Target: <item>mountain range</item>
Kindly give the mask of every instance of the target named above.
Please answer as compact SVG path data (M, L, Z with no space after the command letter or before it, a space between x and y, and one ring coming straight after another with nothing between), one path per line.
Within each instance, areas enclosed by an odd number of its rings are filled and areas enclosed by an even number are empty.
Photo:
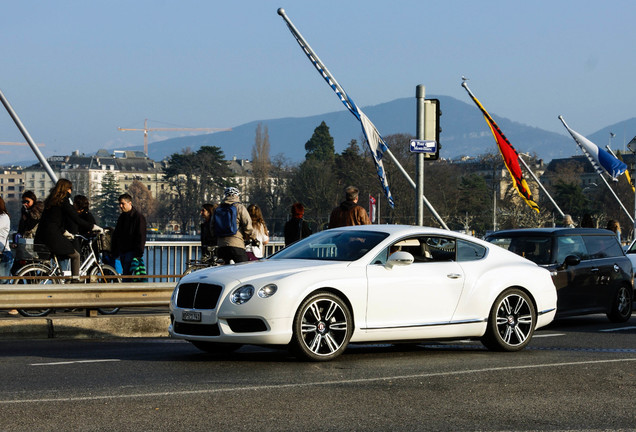
M315 128L324 120L334 138L336 153L344 150L352 139L361 140L362 132L359 122L346 110L306 117L293 117L254 121L236 127L229 131L193 136L182 137L151 143L149 147L149 158L160 160L186 148L196 151L201 146L219 146L227 158L251 159L251 152L254 144L256 127L259 123L267 127L270 141L270 156L283 155L292 162L301 162L305 156L305 144L311 137ZM429 96L439 99L442 112L440 141L441 145L440 158L454 159L464 156L476 156L489 152L496 151L494 139L482 115L475 106L448 96ZM490 113L503 132L518 152L535 154L546 161L558 158L565 158L581 153L569 135L552 132L527 125ZM377 105L362 108L383 136L400 133L415 135L416 119L416 98L402 98ZM587 137L604 149L611 131L636 134L636 117L604 128ZM142 150L142 147L129 147L133 150ZM622 150L622 144L613 150Z

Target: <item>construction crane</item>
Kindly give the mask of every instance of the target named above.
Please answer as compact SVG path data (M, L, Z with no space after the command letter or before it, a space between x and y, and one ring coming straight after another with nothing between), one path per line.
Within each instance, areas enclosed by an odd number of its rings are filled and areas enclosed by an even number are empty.
M148 128L147 123L149 119L144 119L144 129L136 128L123 128L119 127L118 130L123 131L144 131L144 154L148 155L148 133L152 131L205 131L210 132L227 131L231 131L231 128Z

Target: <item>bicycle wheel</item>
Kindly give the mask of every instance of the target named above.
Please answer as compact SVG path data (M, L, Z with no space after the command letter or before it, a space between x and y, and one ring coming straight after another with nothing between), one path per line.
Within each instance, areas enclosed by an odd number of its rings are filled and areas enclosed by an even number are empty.
M116 269L109 265L101 265L102 272L98 266L94 266L89 273L91 282L95 281L99 283L121 283L121 278L113 277L115 278L110 278L107 276L120 276ZM109 315L115 314L121 309L118 307L114 307L112 308L97 308L98 314Z
M51 276L51 268L47 265L36 263L29 264L21 268L15 276L24 278L20 279L15 279L13 283L16 284L51 284L58 283L58 281L54 279L29 279L30 277L39 276ZM26 317L42 317L47 315L54 309L48 308L46 309L18 309L19 314Z

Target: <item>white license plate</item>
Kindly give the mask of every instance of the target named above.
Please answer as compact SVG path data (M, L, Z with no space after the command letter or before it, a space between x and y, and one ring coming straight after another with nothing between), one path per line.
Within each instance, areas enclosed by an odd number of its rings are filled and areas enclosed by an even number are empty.
M182 314L182 319L183 321L187 321L200 322L201 320L201 312L193 311L183 311Z

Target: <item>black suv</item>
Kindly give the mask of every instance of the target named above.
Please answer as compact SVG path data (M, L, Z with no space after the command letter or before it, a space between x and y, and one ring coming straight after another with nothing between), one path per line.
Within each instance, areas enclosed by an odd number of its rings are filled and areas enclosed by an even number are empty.
M540 228L536 229L520 229L499 231L487 235L486 240L518 254L550 270L557 292L557 317L604 312L612 322L626 322L631 316L634 291L633 286L633 271L630 259L626 257L615 234L609 230L582 228Z

